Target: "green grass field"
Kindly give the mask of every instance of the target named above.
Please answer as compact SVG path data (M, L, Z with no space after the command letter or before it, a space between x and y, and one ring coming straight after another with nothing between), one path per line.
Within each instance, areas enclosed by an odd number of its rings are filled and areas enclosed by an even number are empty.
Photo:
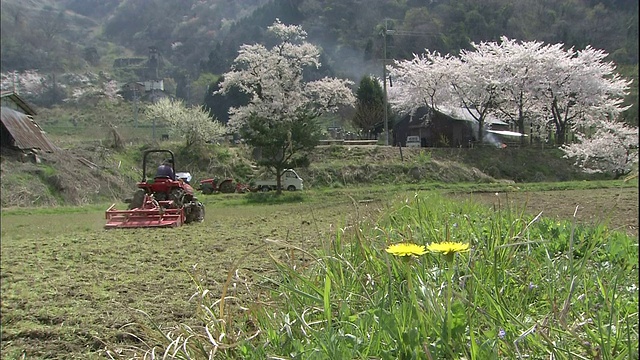
M615 213L599 223L577 217L570 211L550 212L562 202L578 201L589 208L604 207L610 213L626 207L611 205L613 201L562 197L563 192L589 188L580 182L558 191L555 205L506 202L508 187L487 189L506 201L475 200L465 188L438 190L375 187L306 191L274 199L268 194L202 196L208 212L204 223L170 229L103 230L105 207L38 209L3 209L1 233L2 359L46 359L159 358L206 358L211 354L224 359L434 359L455 358L604 359L633 359L638 357L638 238L608 225ZM415 257L396 257L384 251L390 244L404 242L426 245L446 240L470 244L470 250L450 258L431 252ZM612 182L611 188L630 203L634 198L637 218L637 186ZM544 188L526 190L528 197L538 198ZM535 217L542 209L555 215ZM604 192L604 185L587 193Z

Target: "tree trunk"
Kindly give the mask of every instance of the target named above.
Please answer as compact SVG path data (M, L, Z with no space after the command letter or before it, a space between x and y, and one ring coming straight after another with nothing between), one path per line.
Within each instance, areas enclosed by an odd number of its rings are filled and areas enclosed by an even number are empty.
M524 114L523 113L522 105L520 104L518 108L518 117L517 124L520 134L525 134ZM526 141L525 137L521 135L520 138L520 142L521 146L522 146L526 145Z
M111 130L113 138L113 146L115 150L120 151L124 149L124 143L121 136L117 130L116 126L109 122L109 126Z
M556 137L555 141L558 146L562 145L565 143L566 131L566 125L561 123L560 126L557 127L556 132Z
M483 144L484 143L483 139L483 135L484 119L482 119L478 121L478 137L477 141L479 144Z
M283 169L277 169L276 174L276 195L281 195L282 193L282 188L281 183L282 185L282 179L281 179L283 171L281 170Z
M564 144L565 142L567 119L565 114L565 118L560 109L559 110L557 99L554 98L552 105L552 113L556 129L555 135L556 135L555 143L559 146Z

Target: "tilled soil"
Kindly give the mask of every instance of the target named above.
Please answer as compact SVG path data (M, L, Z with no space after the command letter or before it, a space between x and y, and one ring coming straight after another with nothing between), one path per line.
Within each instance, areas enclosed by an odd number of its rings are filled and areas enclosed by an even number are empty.
M574 219L574 214L577 222L587 224L605 224L612 229L626 232L637 237L639 224L638 187L620 188L571 190L498 193L485 193L455 194L456 197L473 199L494 206L510 206L517 209L525 209L527 213L534 215L542 214L542 216L563 219Z

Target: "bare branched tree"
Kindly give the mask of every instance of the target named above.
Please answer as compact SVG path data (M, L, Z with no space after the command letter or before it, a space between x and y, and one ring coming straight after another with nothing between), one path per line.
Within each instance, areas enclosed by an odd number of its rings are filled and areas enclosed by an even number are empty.
M352 123L354 127L361 130L363 135L370 139L375 131L376 126L384 121L384 107L380 104L357 104L356 111L352 119Z

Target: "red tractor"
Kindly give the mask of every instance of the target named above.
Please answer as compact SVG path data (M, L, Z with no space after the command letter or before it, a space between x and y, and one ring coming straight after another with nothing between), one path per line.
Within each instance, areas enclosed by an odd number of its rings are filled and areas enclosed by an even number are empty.
M234 183L233 179L229 178L223 179L221 181L215 178L208 178L200 181L200 190L203 194L224 193L244 193L249 191L249 186L245 184L239 183Z
M205 179L200 181L200 191L204 194L211 194L219 192L222 193L233 193L237 190L233 183L233 179L228 178L221 180L214 178Z
M170 150L146 150L143 156L143 166L142 180L137 185L138 189L129 203L128 210L116 210L114 203L106 212L107 223L105 228L175 227L188 223L204 221L205 212L204 205L198 201L194 195L194 189L185 181L181 179L174 180L167 176L157 177L147 180L147 164L149 153L167 153L170 157L174 175L175 173L175 156Z

